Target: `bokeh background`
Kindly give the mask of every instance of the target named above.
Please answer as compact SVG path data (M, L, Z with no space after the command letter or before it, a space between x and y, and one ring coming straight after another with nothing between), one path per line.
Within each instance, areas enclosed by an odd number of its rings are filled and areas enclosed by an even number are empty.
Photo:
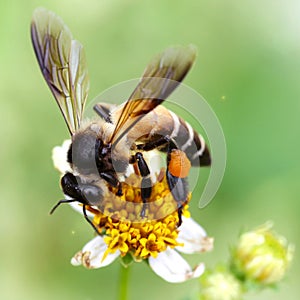
M275 221L275 228L297 246L299 242L300 210L299 192L300 100L300 2L296 0L223 0L151 1L91 0L37 1L5 0L0 2L0 105L1 134L0 161L1 175L0 188L1 206L0 291L1 299L116 299L120 264L115 263L107 268L91 271L69 265L70 257L92 237L92 230L77 213L67 206L63 206L50 218L48 213L53 204L62 197L58 184L59 174L52 168L51 149L69 136L66 127L53 98L40 73L31 45L29 30L32 11L40 5L54 11L63 18L75 36L85 47L91 81L90 99L114 84L139 76L150 57L170 45L194 43L198 48L198 60L185 82L204 96L216 113L224 130L228 151L227 167L223 182L213 202L203 210L198 210L199 191L195 191L192 212L194 218L201 223L216 240L214 253L188 258L191 263L202 260L210 267L228 258L228 250L243 229L249 229L269 220ZM175 285L163 282L144 264L136 264L132 267L129 291L131 299L186 299L196 295L199 287L197 280ZM296 254L291 270L279 289L248 295L245 299L299 299L300 263Z

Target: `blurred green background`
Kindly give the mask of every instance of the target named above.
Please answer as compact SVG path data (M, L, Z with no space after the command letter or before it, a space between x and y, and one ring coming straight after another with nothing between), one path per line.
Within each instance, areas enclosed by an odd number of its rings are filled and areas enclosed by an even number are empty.
M193 217L202 224L216 241L213 253L192 257L189 262L203 260L210 266L227 259L229 246L233 244L242 228L250 229L268 220L275 221L275 228L297 246L299 242L300 208L299 194L300 102L300 2L296 0L228 0L146 1L94 0L37 1L5 0L0 2L0 87L1 153L0 157L1 179L0 185L1 201L0 299L115 299L118 283L119 262L106 268L92 271L70 265L69 258L92 237L92 231L80 215L67 206L63 206L50 218L48 213L53 204L62 197L58 183L59 175L52 166L51 153L53 147L69 136L63 119L40 73L30 41L29 28L32 12L37 6L44 6L60 15L76 37L85 47L91 81L90 99L113 84L139 76L151 56L170 45L194 43L198 48L198 60L185 82L204 96L215 111L223 127L228 147L228 159L224 181L213 202L203 210L198 209L197 192L192 205ZM162 281L144 264L135 264L132 269L128 299L184 299L197 293L199 281L195 280L174 286ZM299 299L300 264L297 255L290 271L278 290L268 290L262 293L248 295L245 299Z

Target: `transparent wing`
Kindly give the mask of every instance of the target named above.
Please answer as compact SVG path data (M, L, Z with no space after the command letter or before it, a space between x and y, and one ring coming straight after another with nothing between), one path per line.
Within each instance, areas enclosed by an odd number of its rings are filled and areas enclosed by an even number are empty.
M191 45L187 47L175 47L169 48L154 58L148 65L145 70L139 83L120 112L116 114L117 118L116 123L116 127L111 139L111 143L117 143L143 116L151 111L169 96L184 78L191 67L196 57L196 51L195 47Z
M85 57L82 45L77 41L72 39L72 35L61 19L53 13L42 8L34 10L31 26L31 37L34 49L41 71L57 102L71 134L72 134L79 128L82 117L84 106L87 98L89 87L89 81Z

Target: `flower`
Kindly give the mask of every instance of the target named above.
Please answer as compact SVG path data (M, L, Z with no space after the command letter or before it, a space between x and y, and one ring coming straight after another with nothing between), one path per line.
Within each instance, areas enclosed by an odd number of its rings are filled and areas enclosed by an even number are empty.
M237 275L244 280L255 283L261 286L265 286L278 283L285 275L288 268L292 260L294 250L294 246L289 244L284 237L280 236L272 231L273 223L269 222L254 230L241 235L237 245L233 250L232 257L232 268Z
M198 238L192 242L189 236L183 236L179 233L182 241L186 240L188 245L186 248L183 244L175 248L169 247L165 247L164 251L157 251L155 254L151 253L151 245L156 245L156 241L154 240L154 234L149 234L148 238L142 238L148 241L146 242L141 240L143 256L135 256L137 253L131 253L134 260L137 261L147 260L150 266L154 272L168 282L176 283L185 281L192 278L196 278L202 275L204 271L204 265L202 262L192 269L183 257L178 253L199 253L211 250L213 241L205 235L198 236ZM117 236L108 237L97 236L84 246L82 250L75 254L71 261L74 266L82 265L87 268L90 269L98 268L106 266L113 262L117 257L126 255L130 249L124 242L127 237ZM190 231L190 232L197 231L204 232L203 228L191 219L183 217L183 221L181 227L184 227L186 232L188 226ZM196 246L194 252L191 251L192 243ZM149 242L149 249L143 246ZM201 243L203 248L198 247ZM191 222L194 224L190 227Z
M219 266L216 270L210 271L205 271L204 275L200 279L201 287L200 296L200 300L237 300L241 299L242 293L243 295L243 290L240 281L224 268Z
M81 251L75 254L71 261L74 266L82 265L89 269L99 268L109 265L118 257L124 258L130 256L133 261L146 261L155 273L169 282L182 282L188 279L199 277L204 271L204 264L200 263L193 270L179 252L190 254L201 253L212 250L213 246L213 239L207 236L205 230L191 218L188 209L189 198L182 208L182 224L178 228L179 220L177 204L169 190L164 170L160 171L153 185L151 196L146 207L146 213L147 219L141 217L140 213L143 205L140 190L140 176L133 173L126 178L122 185L123 196L116 196L116 188L109 187L109 191L99 206L87 206L88 215L91 216L92 221L99 234L86 244ZM63 174L71 168L66 162L67 153L70 142L66 142L60 147L55 147L53 153L54 166ZM77 209L82 207L80 203L76 203Z

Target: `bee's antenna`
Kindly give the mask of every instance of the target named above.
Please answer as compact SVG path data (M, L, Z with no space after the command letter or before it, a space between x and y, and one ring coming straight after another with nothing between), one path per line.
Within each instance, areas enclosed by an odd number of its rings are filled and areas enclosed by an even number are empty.
M54 212L57 208L59 206L64 203L71 203L76 201L78 200L70 199L66 200L68 199L63 199L59 201L58 202L54 207L53 207L49 213L50 215L54 213Z
M53 207L49 213L50 215L53 214L56 209L62 204L67 203L78 202L78 200L72 199L63 199L59 201L58 202L54 207ZM86 211L86 206L87 205L83 204L83 213L84 217L88 223L92 226L96 233L99 235L99 231L98 230L91 220L89 218Z

